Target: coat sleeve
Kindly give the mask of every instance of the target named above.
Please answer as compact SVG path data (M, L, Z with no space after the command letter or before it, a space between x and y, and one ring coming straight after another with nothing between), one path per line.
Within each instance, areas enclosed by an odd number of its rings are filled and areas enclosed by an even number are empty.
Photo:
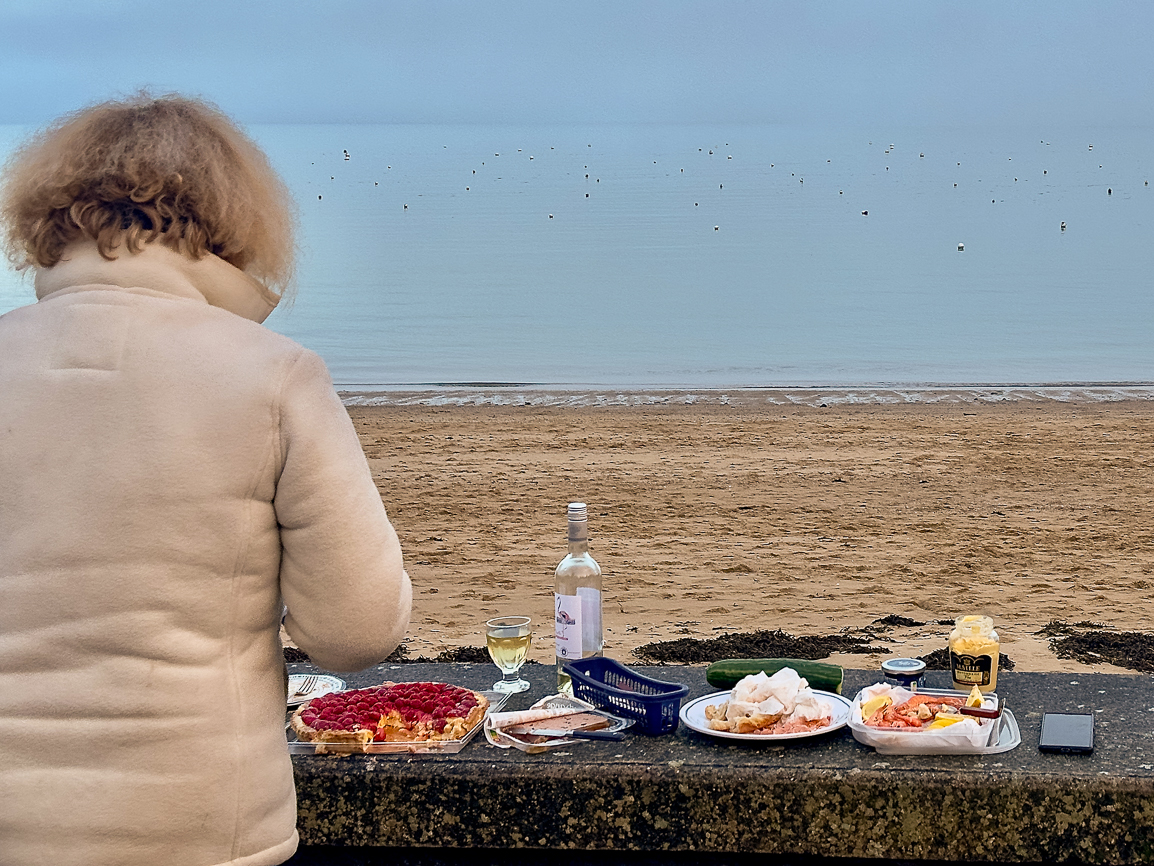
M282 392L280 426L282 465L274 500L282 547L280 583L287 610L285 626L290 637L320 667L335 671L356 671L380 662L402 641L411 613L411 585L404 568L398 537L388 519L355 430L332 385L328 372L320 357L306 350L301 353L289 374Z

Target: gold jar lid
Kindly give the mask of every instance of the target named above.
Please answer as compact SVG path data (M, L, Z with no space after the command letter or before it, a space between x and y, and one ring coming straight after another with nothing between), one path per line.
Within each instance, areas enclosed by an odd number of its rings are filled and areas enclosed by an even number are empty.
M974 632L988 631L993 629L993 621L992 617L981 615L966 615L955 618L955 627L960 630L964 630Z

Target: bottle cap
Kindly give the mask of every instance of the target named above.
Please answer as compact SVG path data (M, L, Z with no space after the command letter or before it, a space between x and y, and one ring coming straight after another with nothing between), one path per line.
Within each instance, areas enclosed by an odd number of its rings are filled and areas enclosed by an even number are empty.
M571 544L575 542L582 543L588 541L587 507L585 503L573 502L568 505L568 540Z

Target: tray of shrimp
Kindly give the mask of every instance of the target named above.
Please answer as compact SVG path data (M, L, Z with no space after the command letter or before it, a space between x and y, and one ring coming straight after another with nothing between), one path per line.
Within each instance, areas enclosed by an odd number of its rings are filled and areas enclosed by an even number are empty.
M882 754L926 755L935 754L992 754L1012 750L1022 741L1015 717L995 693L980 694L976 689L968 695L954 690L921 689L914 691L884 683L878 683L864 689L855 696L851 705L849 727L855 739Z

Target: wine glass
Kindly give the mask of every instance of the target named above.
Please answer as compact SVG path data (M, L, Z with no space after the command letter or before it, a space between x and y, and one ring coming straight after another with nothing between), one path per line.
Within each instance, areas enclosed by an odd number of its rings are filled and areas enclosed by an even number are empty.
M493 685L493 690L510 694L524 691L530 688L530 683L518 676L519 670L524 663L530 646L532 635L530 628L531 618L524 616L503 616L486 621L486 641L489 654L493 661L502 672L503 678Z

